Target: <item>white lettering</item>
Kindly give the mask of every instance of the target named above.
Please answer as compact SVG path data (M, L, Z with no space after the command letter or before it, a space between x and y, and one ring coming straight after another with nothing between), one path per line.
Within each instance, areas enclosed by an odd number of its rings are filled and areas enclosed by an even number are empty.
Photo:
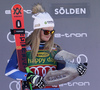
M55 36L56 38L60 38L64 36L68 38L71 37L79 37L77 38L83 37L87 37L87 33L64 33L66 34L55 33Z
M55 10L55 15L61 14L59 15L70 14L86 14L86 8L67 8L61 7L59 8L55 8L54 12Z
M24 10L24 12L28 14L32 14L32 10ZM5 10L5 14L11 14L11 10Z
M55 8L54 13L55 11L55 15L62 14L60 15L69 14L86 14L86 8L71 8L67 9L69 8L59 7L61 8ZM28 14L32 14L32 10L24 10L24 12ZM5 14L11 14L11 10L5 10Z
M76 8L76 14L80 14L79 8Z
M11 10L5 10L5 14L11 14Z
M75 9L71 8L70 9L70 14L74 14L75 13Z
M24 12L28 14L32 14L32 10L24 10Z
M66 14L69 14L68 9L64 9L66 10Z
M60 7L59 13L61 14L61 15L65 13L65 11L63 7Z
M59 14L58 9L55 9L55 13L57 16L58 12Z
M68 34L70 33L65 33L65 37L87 37L87 33L72 33Z
M61 38L61 34L59 33L57 33L53 35L57 38Z
M69 83L60 84L59 86L61 87L65 85L72 87L73 86L82 86L80 87L86 86L90 86L90 82L67 82Z
M86 14L86 8L81 8L80 11L81 14Z

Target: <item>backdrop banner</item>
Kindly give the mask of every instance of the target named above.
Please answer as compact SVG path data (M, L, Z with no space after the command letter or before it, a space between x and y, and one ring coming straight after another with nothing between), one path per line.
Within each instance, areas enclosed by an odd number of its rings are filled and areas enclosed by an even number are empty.
M1 40L0 47L0 55L1 59L0 68L0 85L2 89L3 90L20 90L20 86L19 81L17 81L11 78L5 76L5 70L7 63L8 63L13 51L15 48L15 40L13 35L11 35L10 30L11 29L13 28L11 14L11 8L14 4L18 3L22 5L24 9L24 14L25 32L26 34L25 35L26 37L30 35L32 33L33 29L33 23L32 12L32 8L34 4L38 3L42 4L46 11L50 13L54 20L55 24L55 32L54 39L55 43L56 43L62 47L62 49L68 51L68 52L76 54L78 57L71 62L75 62L79 63L82 62L86 62L88 63L87 72L85 75L77 77L77 78L69 82L62 84L58 85L60 86L60 90L99 90L100 88L100 78L99 80L100 72L99 68L100 60L100 35L100 9L99 11L100 5L100 1L98 0L12 0L0 0L0 29L1 27L0 34L0 42Z

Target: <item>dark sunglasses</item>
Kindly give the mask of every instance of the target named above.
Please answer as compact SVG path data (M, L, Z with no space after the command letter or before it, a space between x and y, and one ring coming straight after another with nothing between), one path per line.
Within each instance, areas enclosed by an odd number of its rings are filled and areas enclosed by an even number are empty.
M50 32L51 35L54 34L55 30L50 31L48 30L41 29L43 32L44 30L44 35L49 35Z

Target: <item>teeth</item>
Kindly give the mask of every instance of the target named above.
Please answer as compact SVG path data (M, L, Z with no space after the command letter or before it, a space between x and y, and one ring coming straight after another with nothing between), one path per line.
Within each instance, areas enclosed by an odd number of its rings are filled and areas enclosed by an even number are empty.
M58 75L54 77L49 77L49 79L48 77L49 81L60 79L66 77L66 75L64 74L62 75Z

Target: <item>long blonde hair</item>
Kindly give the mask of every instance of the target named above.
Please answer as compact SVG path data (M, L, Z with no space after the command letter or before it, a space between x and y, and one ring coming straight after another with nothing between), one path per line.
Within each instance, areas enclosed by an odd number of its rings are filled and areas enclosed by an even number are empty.
M41 39L40 38L40 30L42 29L35 29L31 34L30 36L26 38L26 46L30 45L31 46L31 50L32 58L34 61L36 57L38 52ZM54 45L54 34L50 37L49 41L46 42L45 45L44 49L47 49L51 52ZM40 4L38 4L34 6L32 10L32 13L35 14L40 12L44 12L44 10Z
M35 60L35 58L37 55L39 49L40 41L41 40L40 37L40 29L35 29L37 30L34 30L30 36L26 38L26 46L30 45L31 47L31 52L33 60ZM54 45L54 34L50 37L49 41L46 42L45 45L44 49L46 49L50 51L51 52Z

